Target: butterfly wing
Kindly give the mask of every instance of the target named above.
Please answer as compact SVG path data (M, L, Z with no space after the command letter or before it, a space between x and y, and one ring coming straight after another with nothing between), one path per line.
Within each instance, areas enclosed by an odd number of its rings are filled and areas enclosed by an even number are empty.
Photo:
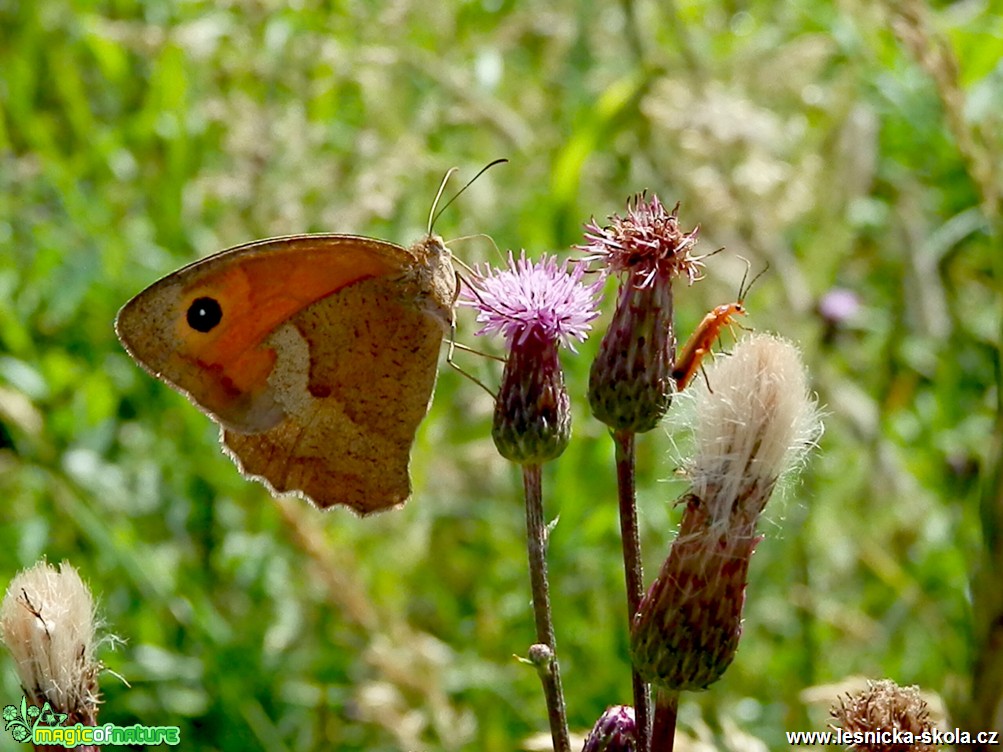
M357 283L306 308L277 330L269 342L283 353L271 378L281 396L285 419L263 433L249 434L224 430L222 439L245 473L264 479L277 492L297 490L323 508L344 503L362 515L401 504L410 496L409 455L417 428L427 411L434 387L443 329L438 321L396 298L394 284L386 279L369 279Z
M115 327L128 352L151 373L183 393L223 427L225 442L246 473L265 479L276 491L299 490L323 507L343 502L363 513L403 503L409 493L408 454L418 424L426 411L434 384L439 343L451 317L453 274L446 249L430 239L410 249L373 239L341 235L307 235L261 241L225 251L181 269L147 289L123 307ZM386 470L366 473L366 463Z

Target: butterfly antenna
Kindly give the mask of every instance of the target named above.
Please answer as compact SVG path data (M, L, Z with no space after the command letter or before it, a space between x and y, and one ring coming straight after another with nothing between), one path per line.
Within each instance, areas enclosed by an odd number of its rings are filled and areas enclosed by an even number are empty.
M459 169L456 167L451 167L445 174L440 184L439 188L430 208L427 230L428 235L432 235L432 230L434 223L440 214L436 212L436 208L449 179ZM445 205L448 206L449 202Z
M458 168L452 168L448 171L441 184L430 214L428 229L430 235L435 223L444 211L472 184L489 169L499 164L507 163L509 159L503 158L499 158L487 164L441 207L436 212L436 206L443 192L448 179Z

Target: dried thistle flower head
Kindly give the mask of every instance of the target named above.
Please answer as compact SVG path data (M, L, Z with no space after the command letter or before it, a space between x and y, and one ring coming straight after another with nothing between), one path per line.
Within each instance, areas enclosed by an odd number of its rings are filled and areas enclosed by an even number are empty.
M78 722L93 725L96 721L99 698L97 677L101 667L95 656L95 611L91 593L73 566L65 562L58 568L41 561L33 567L20 573L11 581L0 608L0 637L14 659L20 680L30 702L40 706L47 702L54 711L68 714L68 725Z
M868 688L855 694L846 694L829 712L834 721L833 728L843 729L845 739L847 734L859 735L860 741L854 741L852 749L862 752L935 752L939 745L915 742L909 743L889 738L879 738L875 731L886 737L883 732L910 732L914 739L921 734L931 732L936 728L930 717L929 709L917 686L901 687L894 682L888 679L868 683Z
M570 438L570 402L558 356L559 343L573 349L575 341L584 341L591 327L590 322L598 316L597 305L602 280L587 285L581 281L586 268L579 264L569 272L567 261L559 265L554 257L545 257L534 263L529 261L523 253L517 262L510 252L507 268L486 273L461 295L460 304L477 309L477 321L483 325L479 335L498 332L504 335L510 348L495 406L492 436L500 454L511 461L527 464L538 464L555 458L563 452Z
M586 244L578 247L586 253L588 259L600 262L608 271L621 277L617 307L590 372L589 401L594 416L615 431L645 432L654 428L669 408L673 391L671 373L675 358L672 281L676 276L684 276L692 283L698 276L702 262L691 254L699 230L684 233L678 223L678 204L670 214L655 195L649 200L642 194L629 201L627 217L612 215L608 226L600 228L594 219L586 228Z
M697 241L699 227L687 233L682 232L678 219L678 202L670 213L654 194L649 200L644 192L627 201L627 217L609 216L609 225L600 227L594 218L586 225L585 244L578 247L587 253L587 258L602 263L612 274L640 274L633 282L637 286L646 287L654 284L657 277L668 279L684 275L691 284L699 277L702 266L701 257L694 257L691 252Z
M692 486L682 500L686 505L678 534L657 577L642 601L632 623L631 650L637 671L648 681L673 690L702 690L719 679L734 658L739 643L749 563L758 540L755 525L780 476L794 466L822 430L815 404L808 394L806 376L796 347L770 335L755 335L740 342L730 357L719 358L707 374L714 391L698 387L695 399L695 455L685 466Z

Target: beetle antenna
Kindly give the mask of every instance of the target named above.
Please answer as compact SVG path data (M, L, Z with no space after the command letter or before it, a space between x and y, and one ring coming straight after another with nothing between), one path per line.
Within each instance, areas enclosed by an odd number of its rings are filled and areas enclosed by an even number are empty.
M747 266L740 285L737 303L743 303L750 290L758 279L769 270L770 266L768 261L764 268L759 272L746 284L751 267L751 263L747 259L743 258Z

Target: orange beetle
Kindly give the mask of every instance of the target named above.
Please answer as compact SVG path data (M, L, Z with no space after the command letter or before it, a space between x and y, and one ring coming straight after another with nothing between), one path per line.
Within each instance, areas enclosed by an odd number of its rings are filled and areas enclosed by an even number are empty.
M701 365L704 357L712 352L711 348L725 326L730 326L736 316L747 314L744 304L744 299L753 285L768 269L769 264L753 278L746 287L746 282L751 264L746 260L747 268L740 285L737 301L717 306L705 316L684 346L680 355L676 358L672 372L672 377L676 382L676 392L682 391L690 382Z

